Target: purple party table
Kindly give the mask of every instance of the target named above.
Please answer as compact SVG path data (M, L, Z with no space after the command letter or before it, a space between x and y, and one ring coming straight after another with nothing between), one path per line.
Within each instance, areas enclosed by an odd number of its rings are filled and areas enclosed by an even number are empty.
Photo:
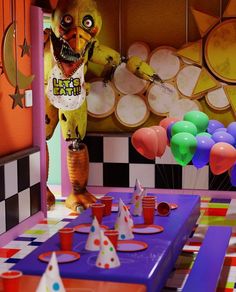
M135 252L117 252L119 258L121 263L120 267L109 269L96 268L95 264L98 252L87 251L84 249L88 234L83 234L75 232L73 247L73 251L79 252L81 256L79 260L72 262L59 265L61 277L102 281L121 282L142 284L146 285L148 292L156 292L161 290L165 283L184 245L192 231L200 214L200 197L197 195L179 195L151 194L157 196L157 202L164 201L177 204L178 208L172 211L168 217L155 216L154 224L163 226L164 231L156 234L134 234L134 240L142 241L149 245L146 250ZM13 268L21 271L25 274L36 275L42 275L46 268L47 263L42 262L37 258L40 254L51 251L59 250L59 235L55 234L25 258L15 265ZM69 227L74 227L80 224L92 222L91 211L89 208L66 226ZM106 194L114 196L114 202L118 203L120 197L123 201L127 206L132 197L132 193L117 193L113 192ZM106 225L110 228L114 228L114 224L118 213L112 213L111 215L103 218L102 224ZM143 224L143 218L133 216L134 224Z

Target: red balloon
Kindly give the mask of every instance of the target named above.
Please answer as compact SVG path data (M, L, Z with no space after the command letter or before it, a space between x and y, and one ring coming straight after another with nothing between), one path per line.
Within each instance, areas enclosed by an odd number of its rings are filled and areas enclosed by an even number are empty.
M223 142L219 142L214 145L213 146L210 153L210 161L209 159L210 168L213 174L218 175L223 173L228 170L235 164L236 160L236 149L231 145L227 143Z
M163 119L162 119L159 124L159 126L160 126L166 129L167 131L168 126L171 124L181 120L180 118L171 117L167 117Z
M145 127L139 129L134 132L131 138L131 142L134 148L143 156L148 159L155 159L156 154L156 150L158 147L158 141L157 137L156 132L154 129Z
M155 132L157 136L158 142L158 146L156 150L156 155L157 157L161 157L164 153L168 142L166 130L161 126L152 126L151 129L153 129Z

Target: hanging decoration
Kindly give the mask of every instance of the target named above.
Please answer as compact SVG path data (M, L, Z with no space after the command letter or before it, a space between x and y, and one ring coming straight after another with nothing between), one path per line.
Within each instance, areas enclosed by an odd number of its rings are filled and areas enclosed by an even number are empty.
M23 0L24 8L24 37L23 44L19 46L22 50L21 55L22 58L25 54L26 55L30 56L30 50L31 46L27 43L26 34L26 9L25 0Z
M4 0L2 0L1 4L2 14L2 26L3 24L2 37L4 34L4 29L5 31L4 22L4 17L5 13L4 4ZM0 74L1 76L4 72L2 62L0 59Z
M14 30L14 41L15 59L15 67L16 69L14 73L15 73L15 90L14 94L10 94L9 96L13 99L12 109L13 109L18 105L22 108L23 108L22 99L24 98L24 94L21 94L19 89L18 82L18 65L17 46L17 31L16 12L16 0L12 0L11 3L12 19L12 23Z
M12 20L12 21L7 28L3 39L2 54L2 62L5 75L8 81L12 86L16 88L18 84L18 89L24 89L28 87L32 82L34 78L34 75L31 75L27 76L24 74L18 69L17 54L16 55L17 49L16 38L15 34L16 32L15 27L16 25L14 21L13 14L13 9L11 8ZM13 1L15 0L11 0L11 6L12 7L13 5ZM13 45L14 43L14 37L15 39L15 45ZM16 78L17 75L17 80Z

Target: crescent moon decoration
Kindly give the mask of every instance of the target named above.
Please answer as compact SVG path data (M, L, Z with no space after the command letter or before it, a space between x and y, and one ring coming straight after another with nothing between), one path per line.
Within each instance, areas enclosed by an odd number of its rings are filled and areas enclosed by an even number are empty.
M5 10L4 7L4 0L2 0L1 4L2 12L3 16L2 14L2 23L3 27L2 36L4 33L5 27L4 26L4 21L5 23L4 18L5 11L3 10ZM1 76L4 72L2 62L0 59L0 74Z
M28 44L26 38L26 13L25 0L23 0L24 8L24 39L23 44L19 46L22 50L21 55L22 58L25 54L26 55L30 56L30 50L31 46L29 45Z
M2 60L4 72L6 76L7 79L12 86L16 87L17 84L20 89L24 89L28 87L32 82L34 78L34 75L25 76L21 71L20 72L16 66L13 47L14 33L14 23L11 23L6 30L6 31L3 42L3 52L2 50L3 55ZM16 72L18 76L18 85L17 83L16 76Z

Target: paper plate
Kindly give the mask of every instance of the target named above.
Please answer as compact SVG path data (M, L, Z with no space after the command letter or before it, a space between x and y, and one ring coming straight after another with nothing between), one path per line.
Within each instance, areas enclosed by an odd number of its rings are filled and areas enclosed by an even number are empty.
M82 233L88 233L90 232L91 224L89 223L83 223L85 224L80 224L74 227L75 232ZM104 225L100 225L100 228L104 230L109 229L109 227Z
M67 263L75 261L79 259L80 258L80 254L76 252L70 251L49 251L51 252L46 252L39 255L38 259L44 262L49 262L51 258L52 253L55 252L56 254L57 262L60 263Z
M120 240L119 242L118 240L117 251L124 252L132 252L141 251L147 249L148 245L147 243L141 241L131 240Z
M165 229L161 226L157 225L150 225L140 224L136 224L138 225L134 225L133 230L132 228L133 233L142 234L154 234L162 232Z

